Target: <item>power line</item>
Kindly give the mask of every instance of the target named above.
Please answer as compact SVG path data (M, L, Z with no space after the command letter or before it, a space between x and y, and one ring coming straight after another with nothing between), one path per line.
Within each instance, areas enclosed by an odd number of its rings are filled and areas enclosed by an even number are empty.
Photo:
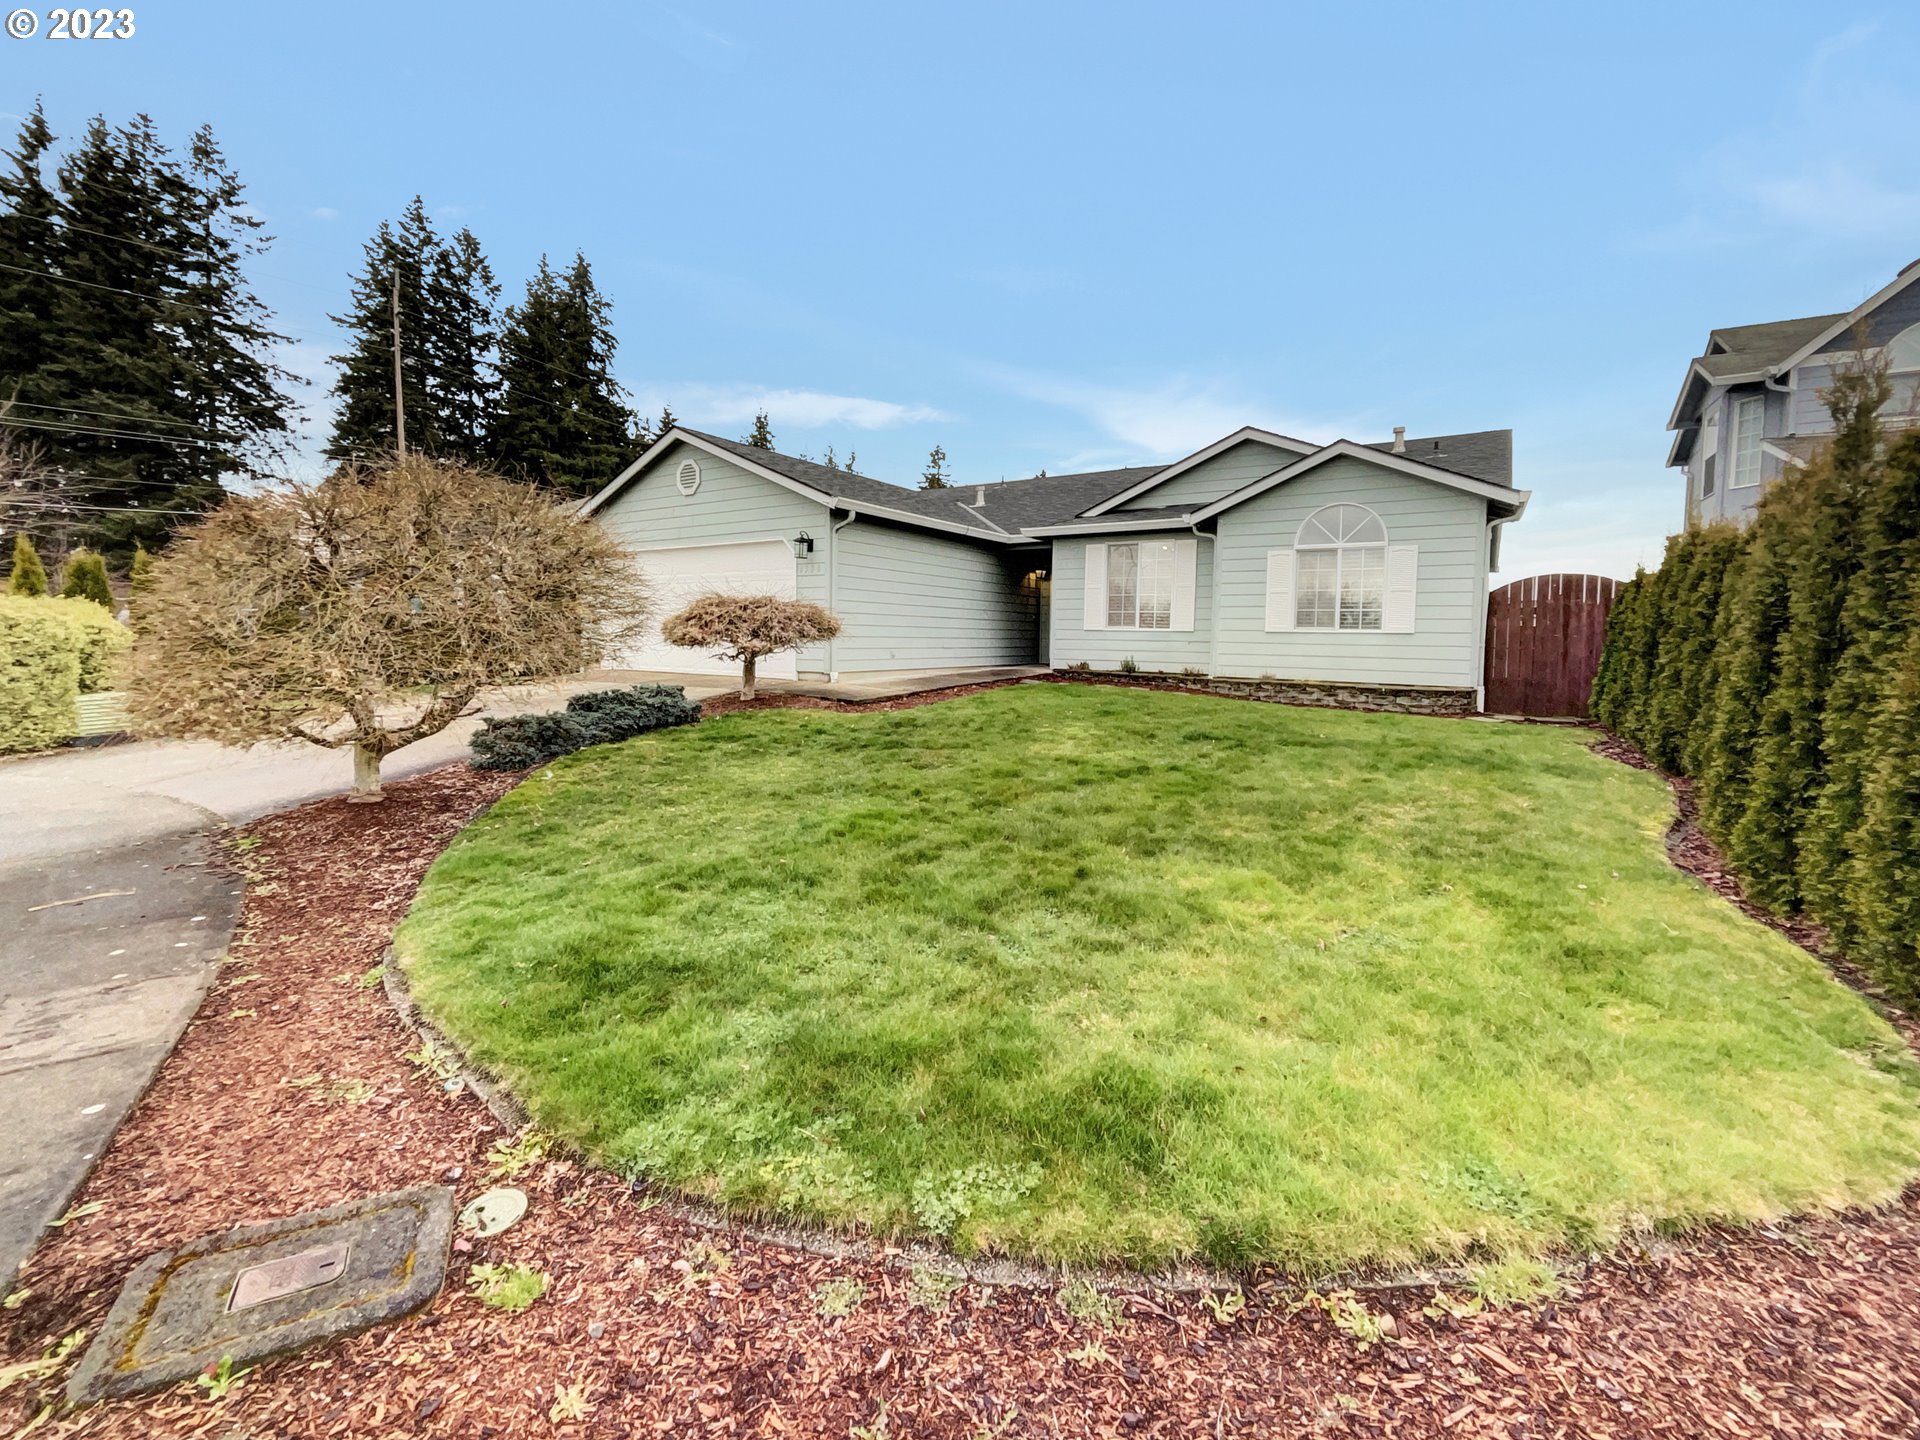
M11 419L6 422L7 427L86 435L92 437L148 440L171 444L197 446L203 448L222 448L209 441L187 437L159 435L142 432L131 432L101 427L67 425L34 419Z
M9 407L17 407L107 418L135 420L144 423L164 424L196 430L211 435L218 434L209 428L192 422L126 411L110 411L92 410L70 405L57 405L14 400L0 402L0 430L12 423L6 417Z
M169 297L131 290L84 280L51 272L16 266L0 262L0 269L31 276L49 279L59 283L73 285L179 307L220 318L220 313L207 307L195 305Z

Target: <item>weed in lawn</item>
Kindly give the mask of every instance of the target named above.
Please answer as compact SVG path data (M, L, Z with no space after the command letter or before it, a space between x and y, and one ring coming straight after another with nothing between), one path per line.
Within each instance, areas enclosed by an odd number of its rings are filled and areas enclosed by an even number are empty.
M1086 1343L1076 1349L1065 1352L1065 1358L1087 1366L1111 1363L1113 1356L1098 1339L1089 1339Z
M364 990L369 990L377 988L382 984L385 976L386 968L384 964L376 964L360 975L355 982L357 987Z
M0 1308L10 1311L20 1308L33 1293L29 1287L22 1287L8 1293L0 1303Z
M548 1420L554 1424L585 1421L590 1413L587 1384L583 1382L565 1386L556 1383L554 1389L554 1400L548 1411Z
M1552 1299L1562 1293L1563 1286L1557 1270L1549 1263L1526 1256L1510 1256L1474 1268L1470 1273L1470 1283L1474 1294L1486 1304L1495 1307Z
M210 1402L224 1399L241 1385L253 1367L236 1367L232 1355L225 1355L216 1363L210 1363L196 1378L194 1383L205 1391Z
M852 1314L864 1300L866 1292L864 1285L859 1281L850 1277L837 1277L821 1284L815 1291L815 1307L822 1317L835 1319L844 1318Z
M1421 1178L1434 1188L1450 1194L1476 1210L1525 1222L1535 1218L1538 1207L1524 1182L1505 1175L1494 1165L1480 1159L1470 1159L1420 1171Z
M1110 1330L1119 1326L1122 1320L1122 1307L1120 1301L1102 1291L1091 1282L1083 1278L1073 1278L1062 1286L1058 1293L1058 1299L1063 1309L1075 1319L1103 1330Z
M487 1159L490 1175L495 1179L511 1180L547 1157L551 1144L550 1137L530 1126L512 1138L496 1141L489 1149Z
M965 1284L963 1277L915 1266L909 1277L908 1296L911 1305L933 1313L944 1313L948 1308L954 1293Z
M1477 1294L1464 1299L1454 1296L1443 1288L1436 1287L1433 1300L1421 1310L1429 1318L1469 1319L1484 1313L1487 1303L1483 1297Z
M234 850L244 853L259 848L264 842L263 837L252 834L237 836L231 843Z
M912 1189L914 1215L923 1227L937 1235L950 1235L959 1223L977 1215L1005 1209L1023 1198L1039 1181L1043 1172L1037 1163L1019 1165L974 1164L936 1176L915 1179Z
M523 1313L545 1294L548 1286L548 1277L540 1271L512 1264L483 1263L474 1265L469 1272L468 1282L482 1302L489 1307L511 1314Z
M78 1329L61 1338L38 1359L0 1367L0 1394L17 1382L42 1379L56 1373L85 1341L88 1332L84 1329Z

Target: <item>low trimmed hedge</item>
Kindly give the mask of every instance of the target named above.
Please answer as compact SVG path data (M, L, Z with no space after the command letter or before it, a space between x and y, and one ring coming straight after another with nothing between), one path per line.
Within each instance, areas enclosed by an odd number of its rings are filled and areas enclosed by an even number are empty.
M76 706L79 695L112 689L115 658L133 643L130 631L90 600L0 595L0 754L24 753L57 745L73 737L78 729Z
M691 723L700 717L700 705L686 698L682 686L646 685L574 695L562 711L487 719L471 739L472 767L483 770L514 771L542 764L591 745L621 741L652 730Z

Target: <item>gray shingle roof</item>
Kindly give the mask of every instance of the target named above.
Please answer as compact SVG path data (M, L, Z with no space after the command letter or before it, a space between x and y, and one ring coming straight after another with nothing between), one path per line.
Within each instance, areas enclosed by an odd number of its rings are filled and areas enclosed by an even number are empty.
M1845 318L1846 311L1842 313L1715 329L1710 333L1710 349L1715 345L1721 346L1727 354L1744 358L1755 368L1783 360L1830 325Z
M1097 504L1159 473L1165 465L1127 467L1064 475L1046 475L984 485L957 485L941 490L912 489L681 426L687 433L827 496L943 522L1019 535L1023 528L1069 524ZM1407 439L1405 457L1474 479L1512 486L1512 431L1499 430ZM1197 501L1178 505L1135 507L1109 513L1116 519L1177 519L1201 507ZM1368 448L1390 451L1393 442L1376 442Z

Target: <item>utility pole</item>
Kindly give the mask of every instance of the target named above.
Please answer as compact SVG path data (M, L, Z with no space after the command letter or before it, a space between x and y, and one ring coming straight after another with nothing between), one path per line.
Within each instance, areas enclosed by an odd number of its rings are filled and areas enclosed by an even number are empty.
M393 270L391 296L392 338L396 435L396 449L398 458L404 460L406 452L399 302L399 267L396 259Z

